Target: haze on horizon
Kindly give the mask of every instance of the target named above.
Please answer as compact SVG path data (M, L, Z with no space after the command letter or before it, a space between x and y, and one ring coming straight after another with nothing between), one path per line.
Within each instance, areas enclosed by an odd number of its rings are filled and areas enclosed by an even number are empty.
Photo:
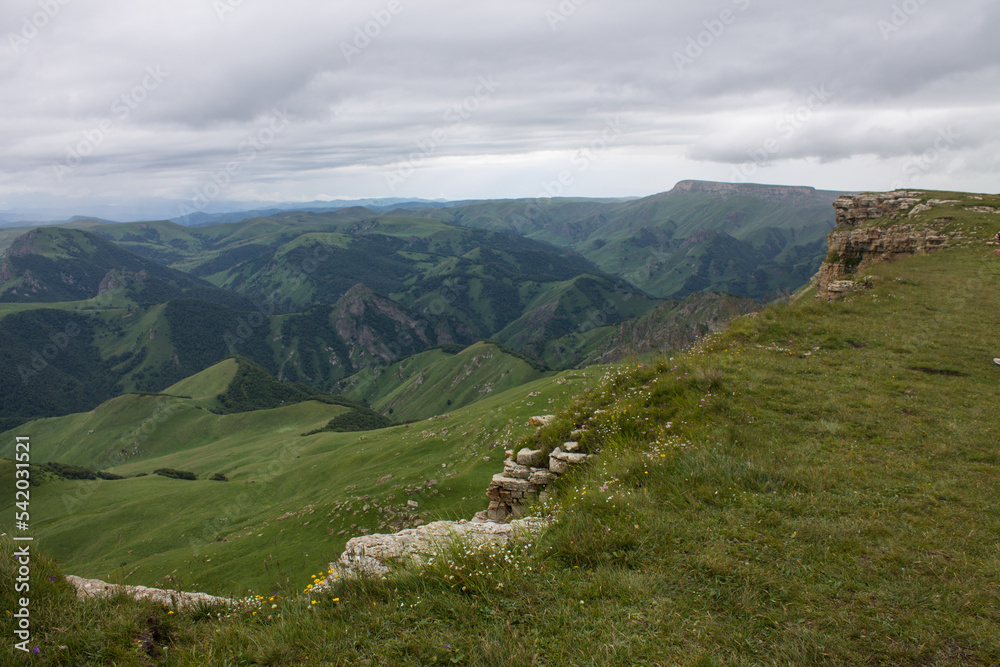
M78 2L71 0L11 0L0 7L0 92L4 100L0 130L0 219L87 214L122 220L174 217L193 210L214 211L266 203L367 197L482 198L555 196L645 196L687 179L808 185L829 190L872 190L909 187L1000 192L1000 48L1000 4L986 0L848 0L793 3L789 0L715 0L711 3L571 0L460 3L455 0L368 0L348 4L293 0L280 5L231 0L178 0L172 3Z

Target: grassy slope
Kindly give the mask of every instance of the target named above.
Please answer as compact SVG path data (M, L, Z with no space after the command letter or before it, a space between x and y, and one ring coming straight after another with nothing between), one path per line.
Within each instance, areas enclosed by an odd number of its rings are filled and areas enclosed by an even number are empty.
M373 408L390 416L397 422L426 418L453 410L546 376L547 374L535 369L525 361L508 354L491 344L479 342L452 356L439 349L426 352L389 366L366 370L350 380L354 386L347 394L351 398L369 401Z
M993 364L1000 307L1000 262L986 243L1000 224L996 216L962 216L967 246L868 268L874 287L830 304L807 297L741 321L688 356L608 372L604 387L535 438L547 447L562 440L573 422L590 421L587 449L604 448L599 461L563 484L560 521L535 548L486 569L489 558L453 555L451 565L391 581L341 584L332 596L312 595L317 604L282 597L273 619L245 616L205 623L134 604L68 605L68 592L47 591L45 627L70 629L57 640L71 645L63 665L85 654L137 665L149 661L133 639L150 626L150 615L166 624L172 664L427 664L433 661L491 665L792 664L994 665L1000 662L996 628L1000 620L1000 514L997 510L1000 368ZM48 565L41 561L38 581L45 586Z
M229 358L195 375L181 381L164 390L164 394L176 396L186 396L196 401L204 407L211 409L218 407L217 396L225 392L237 373L238 365L235 359Z
M468 517L485 506L485 485L502 460L502 448L528 431L527 417L559 408L596 370L543 379L485 399L467 408L429 421L367 433L325 433L301 438L347 409L311 401L280 409L233 415L215 416L187 399L129 396L114 399L91 413L35 422L17 431L32 438L32 457L37 464L50 460L86 465L103 462L110 442L116 452L127 439L126 460L109 469L119 474L131 475L164 467L196 472L200 480L191 482L149 476L113 482L53 482L32 491L32 514L39 542L76 574L153 585L172 573L188 588L241 593L249 587L259 591L299 585L318 564L337 557L347 539L361 530L389 529L390 517L382 508L408 514L419 513L423 519ZM13 507L3 507L0 532L9 532ZM226 484L207 479L219 471L232 480ZM304 515L279 521L283 514L304 511ZM417 500L419 509L407 509L407 500ZM404 489L421 489L408 496Z

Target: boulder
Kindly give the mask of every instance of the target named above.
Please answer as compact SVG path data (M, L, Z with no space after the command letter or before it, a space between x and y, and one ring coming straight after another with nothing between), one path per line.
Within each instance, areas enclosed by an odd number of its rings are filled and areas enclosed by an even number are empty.
M522 466L534 467L539 465L542 460L542 450L532 450L526 447L518 452L516 460L518 464Z

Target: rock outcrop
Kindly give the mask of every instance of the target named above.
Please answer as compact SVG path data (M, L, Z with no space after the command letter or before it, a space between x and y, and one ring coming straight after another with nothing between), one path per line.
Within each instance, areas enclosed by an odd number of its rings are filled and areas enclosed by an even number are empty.
M454 545L461 544L463 549L475 549L487 546L496 546L508 543L517 535L528 536L536 534L547 525L547 520L539 518L527 518L507 523L476 521L440 521L390 534L378 534L356 537L349 540L343 554L329 566L341 576L386 576L396 566L425 564L430 557L444 553Z
M838 227L828 235L828 255L815 278L817 286L817 298L830 300L850 291L856 286L852 276L865 266L902 257L925 254L947 246L947 238L926 225L903 224L882 226L858 227L861 223L878 219L895 220L903 216L912 217L913 213L929 209L932 204L947 203L933 200L921 205L921 193L912 191L897 191L886 193L849 195L838 198L835 203Z
M92 597L107 597L123 593L135 599L150 599L170 607L179 608L197 604L228 605L232 601L228 598L219 597L197 592L183 592L136 586L110 584L100 580L86 579L67 574L66 579L76 590L77 596L81 598Z
M578 441L565 442L546 456L543 450L522 449L516 453L508 449L503 472L494 475L487 489L489 509L479 512L472 521L440 521L390 534L363 535L349 540L342 555L329 566L336 573L319 584L320 591L336 578L373 575L383 576L391 572L393 567L405 564L421 564L455 544L474 549L488 545L506 544L517 535L533 535L549 524L547 519L535 517L518 518L524 514L526 504L534 500L545 500L549 485L572 468L589 460L591 455L577 451L581 447ZM541 427L550 424L555 416L543 415L530 418L529 424ZM573 431L573 437L582 437L586 431Z
M837 226L855 226L865 221L882 218L895 219L920 203L922 192L898 190L893 192L879 193L871 193L841 196L834 203Z

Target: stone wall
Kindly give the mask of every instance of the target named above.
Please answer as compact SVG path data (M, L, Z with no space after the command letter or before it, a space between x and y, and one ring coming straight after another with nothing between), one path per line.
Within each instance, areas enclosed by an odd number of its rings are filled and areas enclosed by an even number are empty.
M486 511L477 514L477 519L496 522L503 522L522 515L525 504L537 500L544 500L547 494L546 487L568 471L572 466L581 464L589 460L590 456L576 451L579 447L578 442L570 441L551 452L548 457L544 457L541 450L522 449L515 455L512 450L508 450L503 473L495 474L486 492L490 502Z
M545 456L543 451L524 448L516 453L508 449L503 472L493 476L486 493L490 503L487 510L481 511L470 521L441 521L389 534L362 535L349 540L343 553L330 567L336 573L320 582L319 589L330 586L336 578L388 574L394 565L423 563L432 555L446 549L450 543L458 540L471 547L506 544L518 534L535 534L547 525L547 520L535 517L521 518L528 503L538 500L543 502L549 493L548 486L573 467L587 462L592 456L578 451L579 441L568 441ZM530 424L541 427L547 425L555 417L546 415L531 418ZM581 437L585 431L574 431L570 437Z

